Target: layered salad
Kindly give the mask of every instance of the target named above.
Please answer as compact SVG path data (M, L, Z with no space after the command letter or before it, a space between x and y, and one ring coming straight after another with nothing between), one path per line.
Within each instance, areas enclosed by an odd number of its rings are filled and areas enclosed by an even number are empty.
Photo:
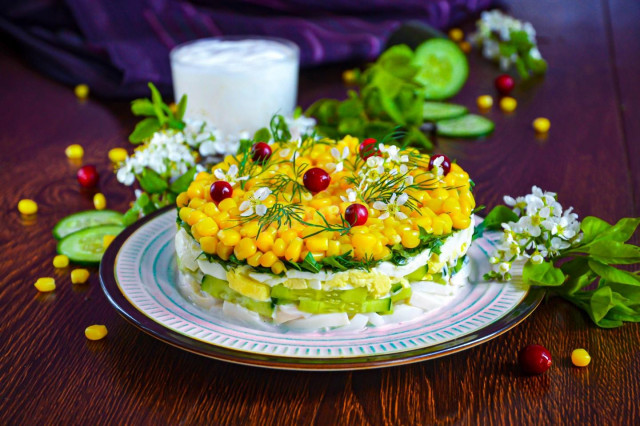
M175 240L181 291L189 300L205 309L216 309L226 316L249 322L275 325L295 330L355 329L414 319L429 311L446 305L467 281L468 262L466 255L473 235L472 212L475 207L471 180L463 169L443 155L428 156L412 148L402 148L372 139L361 141L351 136L338 141L312 138L290 142L255 143L242 154L227 157L209 172L200 172L186 191L177 196L178 230Z

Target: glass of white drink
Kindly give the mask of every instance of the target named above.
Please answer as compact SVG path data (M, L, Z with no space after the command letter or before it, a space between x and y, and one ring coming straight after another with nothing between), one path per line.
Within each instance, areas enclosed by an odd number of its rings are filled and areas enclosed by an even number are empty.
M299 59L299 49L296 44L286 40L259 36L226 36L192 41L175 47L170 54L175 100L186 94L188 99L185 117L208 120L220 130L225 137L231 137L245 131L252 133L260 128L268 126L273 114L291 115L295 107L297 94Z

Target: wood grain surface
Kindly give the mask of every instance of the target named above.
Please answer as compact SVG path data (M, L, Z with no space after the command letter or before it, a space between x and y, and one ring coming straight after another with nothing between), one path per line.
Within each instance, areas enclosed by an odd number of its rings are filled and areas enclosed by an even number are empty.
M100 189L107 197L110 208L124 211L133 195L116 181L106 156L110 147L127 146L126 138L136 121L125 102L78 101L71 90L38 74L22 63L9 40L0 44L0 330L0 424L545 424L640 424L640 326L632 323L611 331L595 328L585 315L560 299L548 299L522 325L490 342L448 357L412 365L370 371L321 373L271 371L213 361L168 346L137 330L118 315L101 292L95 267L87 285L71 286L68 270L55 271L51 263L56 247L50 230L60 217L92 207L91 194L80 190L74 178L78 165L67 162L64 147L77 142L85 147L84 162L96 164L101 175ZM519 103L517 111L507 116L496 108L488 114L496 123L495 135L484 141L470 142L442 141L438 150L458 160L477 182L477 200L491 207L500 201L503 194L521 195L534 184L558 193L563 206L573 205L582 218L590 213L612 221L624 216L640 215L640 5L626 0L536 1L510 1L513 15L532 22L538 31L540 49L551 66L545 78L519 85L514 94ZM344 96L339 77L344 65L304 71L301 77L300 101L304 106L321 96ZM492 83L499 70L472 52L470 80L456 100L474 109L476 96L493 92ZM530 342L544 344L554 356L554 366L543 376L523 377L516 364L516 351ZM35 220L23 220L15 208L21 198L34 198L41 208ZM586 369L573 368L568 357L577 346L587 348L594 360ZM96 343L86 340L82 331L90 324L106 324L109 337ZM40 276L55 276L59 288L52 294L39 294L32 285ZM553 125L547 138L538 138L530 128L532 119L547 116Z

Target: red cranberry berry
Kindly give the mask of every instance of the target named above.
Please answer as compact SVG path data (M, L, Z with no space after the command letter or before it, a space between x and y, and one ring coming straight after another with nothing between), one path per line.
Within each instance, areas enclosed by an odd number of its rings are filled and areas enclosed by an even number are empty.
M324 190L329 186L331 179L330 175L324 170L320 168L310 168L303 176L303 182L306 188L310 190L313 194Z
M82 167L77 171L77 179L79 183L82 187L88 188L92 188L96 186L99 180L99 175L95 166L93 165L86 165Z
M497 90L501 95L507 95L513 90L515 86L515 82L513 78L507 74L503 74L496 78L494 83Z
M364 205L355 203L350 205L346 209L345 214L345 218L348 223L352 226L359 226L363 225L367 222L368 216L368 209Z
M552 360L550 352L545 347L535 344L524 347L519 353L518 358L520 366L525 373L530 374L540 374L546 371L552 364Z
M271 157L272 151L271 147L265 142L259 142L254 144L251 151L252 153L252 158L254 162L262 163L266 161Z
M380 152L377 146L377 140L373 138L367 138L360 144L359 151L361 158L366 159L373 156L379 156Z
M434 167L436 162L439 163L439 167L443 170L443 175L447 175L450 171L451 167L451 163L450 159L446 156L441 154L437 154L432 156L429 162L429 170L432 170ZM441 162L437 160L441 159L439 158L444 158Z
M223 200L232 196L233 191L232 187L228 182L224 181L216 181L211 185L210 190L210 194L213 201L217 204Z

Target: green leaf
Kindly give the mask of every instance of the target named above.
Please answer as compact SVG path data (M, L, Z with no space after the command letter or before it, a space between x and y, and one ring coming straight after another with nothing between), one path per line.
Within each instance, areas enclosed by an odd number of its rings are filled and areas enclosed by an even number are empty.
M591 216L587 216L582 222L580 226L583 236L582 243L587 244L591 242L598 236L611 227L611 225L605 221L599 218Z
M136 126L134 130L129 137L129 141L135 144L140 143L151 137L154 133L161 129L161 125L157 118L149 117L139 122Z
M588 216L582 221L581 228L583 235L582 244L586 245L598 240L611 240L623 243L627 241L632 237L640 223L640 218L624 218L620 220L613 226L601 219L592 216Z
M321 264L317 262L311 253L309 251L305 257L303 261L300 265L303 269L305 269L310 272L315 273L319 272L322 268Z
M153 194L162 193L168 189L168 184L165 179L161 177L158 173L151 169L145 168L142 173L138 177L138 181L142 189L148 193Z
M175 118L180 121L182 121L183 120L187 105L187 95L183 94L178 104L176 109Z
M560 268L567 277L566 281L560 290L564 293L571 295L588 286L596 279L596 275L590 269L587 258L583 257L579 257L563 264Z
M173 182L169 185L169 190L174 193L180 193L186 191L193 180L196 173L196 167L192 167L185 173L179 177Z
M144 98L142 99L137 99L132 101L131 108L132 113L137 116L150 116L155 117L155 110L152 103L149 99Z
M165 104L162 99L162 97L160 93L153 83L149 82L148 85L151 91L151 98L153 106L156 116L158 120L161 124L165 124L167 120L167 116L165 114L162 109Z
M128 226L136 222L139 218L140 208L136 205L135 204L124 214L123 219L123 224L127 226Z
M530 261L528 261L523 268L523 282L533 285L546 286L551 286L555 287L563 284L565 280L565 276L561 269L554 267L551 262L543 262L539 264L534 264Z
M348 268L341 263L339 261L336 256L331 256L333 257L326 257L322 259L322 263L341 271L346 271Z
M591 270L601 277L612 282L636 286L640 286L640 276L599 262L590 260L588 264Z
M640 262L640 248L629 244L625 244L614 240L596 240L588 246L588 252L592 258L606 264L631 264Z
M590 307L591 311L590 314L595 323L599 324L602 319L606 316L610 309L616 305L611 287L602 287L593 292L590 299Z
M509 208L503 205L500 205L493 208L487 215L481 224L476 227L474 231L474 239L481 237L485 230L500 230L502 223L514 222L518 222L518 216Z
M272 139L271 138L271 134L268 128L264 127L255 132L253 139L256 142L267 142Z

